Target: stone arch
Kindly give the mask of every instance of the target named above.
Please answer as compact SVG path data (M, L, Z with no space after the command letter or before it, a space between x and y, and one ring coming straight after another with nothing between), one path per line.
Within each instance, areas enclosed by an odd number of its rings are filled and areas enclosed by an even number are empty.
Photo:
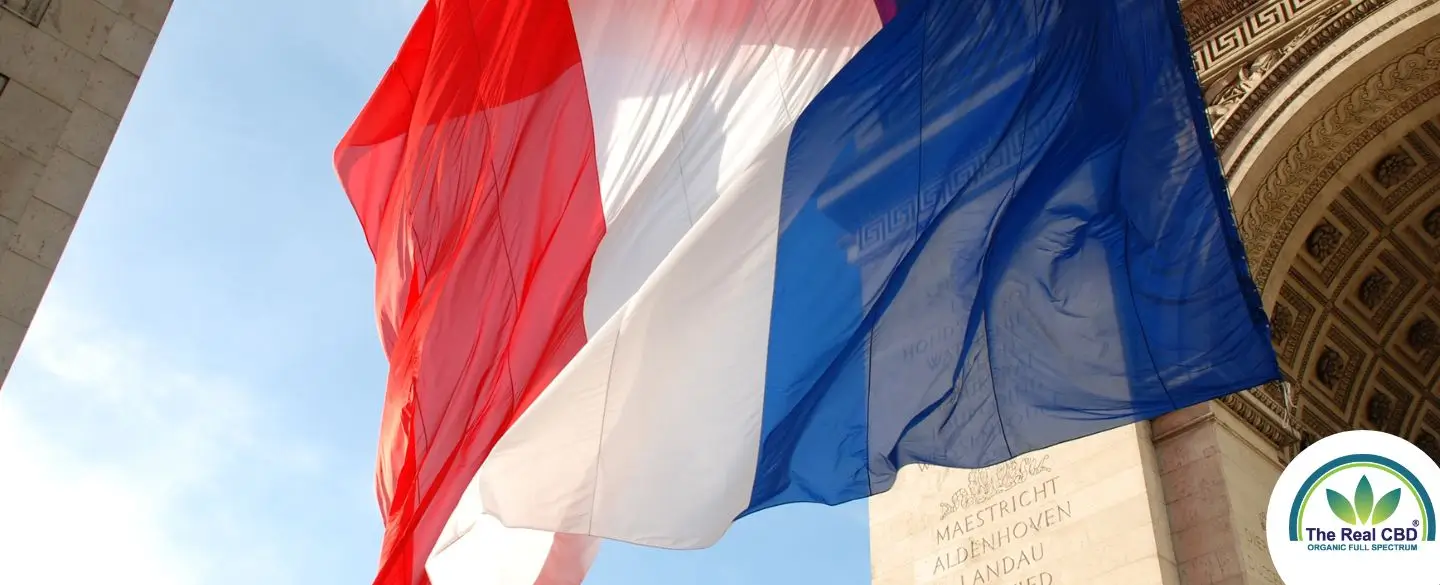
M1252 107L1254 111L1235 132L1235 139L1223 145L1222 160L1231 184L1232 202L1253 272L1268 307L1279 292L1270 280L1293 229L1307 209L1312 209L1321 190L1370 141L1408 116L1428 119L1440 105L1434 99L1440 91L1440 0L1426 0L1404 11L1380 10L1367 16L1358 26L1351 26L1301 66Z
M1413 2L1363 0L1336 3L1304 31L1259 50L1251 65L1239 69L1248 93L1231 100L1212 122L1248 259L1273 325L1275 343L1287 378L1298 390L1293 401L1274 386L1223 400L1241 417L1283 447L1302 435L1319 436L1350 428L1374 428L1404 435L1436 454L1440 447L1440 343L1433 340L1440 317L1440 226L1430 235L1426 221L1432 207L1440 224L1440 0Z

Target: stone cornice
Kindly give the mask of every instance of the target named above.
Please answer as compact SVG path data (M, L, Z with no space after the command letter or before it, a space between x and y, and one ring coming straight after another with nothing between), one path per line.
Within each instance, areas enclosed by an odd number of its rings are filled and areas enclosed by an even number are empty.
M1194 0L1183 5L1181 10L1189 34L1192 39L1204 38L1220 26L1258 3L1257 0Z
M1362 20L1395 0L1363 0L1350 6L1302 40L1267 72L1265 76L1226 117L1220 120L1212 130L1217 150L1223 151L1230 147L1240 130L1254 114L1275 92L1282 84L1289 80L1327 46ZM1426 0L1410 10L1381 26L1328 62L1322 70L1327 70L1356 50L1358 46L1427 6L1433 4L1438 0ZM1236 161L1242 160L1256 144L1262 144L1270 138L1266 134L1274 120L1267 120L1256 134L1257 138L1244 145ZM1227 171L1234 172L1234 166Z
M1257 432L1273 445L1282 450L1299 441L1299 433L1294 428L1284 424L1280 414L1268 407L1261 404L1255 395L1258 389L1226 396L1216 401Z

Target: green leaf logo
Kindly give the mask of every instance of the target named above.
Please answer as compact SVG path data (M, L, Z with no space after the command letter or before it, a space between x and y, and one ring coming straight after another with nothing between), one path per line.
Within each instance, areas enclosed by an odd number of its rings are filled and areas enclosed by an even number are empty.
M1400 501L1402 491L1398 488L1389 492L1378 501L1373 512L1371 523L1377 525L1383 522L1391 516L1396 510Z
M1362 475L1355 492L1353 501L1357 520L1361 524L1365 524L1370 518L1374 503L1372 487L1367 477Z
M1342 495L1332 490L1326 489L1329 507L1336 517L1348 524L1352 525L1356 524L1355 512L1349 501Z
M1398 487L1384 495L1378 502L1374 500L1372 487L1367 477L1362 475L1354 493L1353 502L1334 490L1326 490L1327 499L1330 508L1337 518L1350 525L1365 524L1377 525L1390 517L1397 510L1402 492Z

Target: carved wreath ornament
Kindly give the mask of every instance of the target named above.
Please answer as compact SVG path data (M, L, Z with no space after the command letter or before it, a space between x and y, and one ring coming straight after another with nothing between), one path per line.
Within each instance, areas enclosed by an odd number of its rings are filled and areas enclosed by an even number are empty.
M947 501L939 503L942 521L948 515L987 501L1011 489L1040 474L1052 471L1047 464L1050 455L1043 455L1038 458L1031 456L1009 461L989 468L969 471L967 475L967 486L956 490Z

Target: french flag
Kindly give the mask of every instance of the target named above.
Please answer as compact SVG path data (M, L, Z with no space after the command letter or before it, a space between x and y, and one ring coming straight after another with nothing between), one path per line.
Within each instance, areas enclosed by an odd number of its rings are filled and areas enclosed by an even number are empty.
M390 363L376 481L386 529L377 585L431 583L572 584L581 582L602 538L670 548L708 547L739 517L789 502L839 503L886 491L910 462L973 469L1279 379L1268 327L1234 224L1174 0L429 0L377 90L337 149L335 164L374 255L379 332Z

